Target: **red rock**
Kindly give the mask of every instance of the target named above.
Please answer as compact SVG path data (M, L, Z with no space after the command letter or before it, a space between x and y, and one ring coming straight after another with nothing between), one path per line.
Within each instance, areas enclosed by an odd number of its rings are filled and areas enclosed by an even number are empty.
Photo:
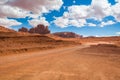
M28 29L24 27L21 28L17 31L22 32L28 32Z
M28 31L31 33L32 33L45 34L49 34L50 33L50 29L49 31L48 26L45 26L41 24L40 24L38 25L36 26L38 27L32 28Z

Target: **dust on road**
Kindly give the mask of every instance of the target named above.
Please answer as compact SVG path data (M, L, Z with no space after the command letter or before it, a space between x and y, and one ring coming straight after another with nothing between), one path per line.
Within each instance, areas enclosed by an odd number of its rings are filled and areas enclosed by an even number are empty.
M120 54L113 55L109 56L102 54L102 56L95 52L88 50L83 50L83 48L89 47L85 45L80 45L82 46L71 47L58 49L50 50L39 52L28 54L11 55L2 57L0 57L0 80L120 80L120 61L119 63Z

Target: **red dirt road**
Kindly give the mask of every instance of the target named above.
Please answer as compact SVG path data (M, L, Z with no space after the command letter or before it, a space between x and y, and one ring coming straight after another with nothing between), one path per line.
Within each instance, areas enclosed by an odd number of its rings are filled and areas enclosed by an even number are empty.
M85 52L83 53L81 49L89 46L82 45L80 46L72 47L57 49L50 50L39 52L30 53L26 54L18 54L6 56L1 56L0 59L0 80L120 80L120 55L116 54L116 55L107 56L103 54L101 55L103 56L96 54L98 53Z

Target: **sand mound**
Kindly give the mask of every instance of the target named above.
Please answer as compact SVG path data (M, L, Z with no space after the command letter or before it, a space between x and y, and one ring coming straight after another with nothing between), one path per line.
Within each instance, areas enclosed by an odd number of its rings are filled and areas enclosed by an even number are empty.
M16 32L14 30L6 28L2 26L0 26L0 32Z
M96 45L91 45L91 47L95 47L94 48L96 47L103 48L118 48L118 46L113 44L100 44Z
M87 52L92 53L105 54L120 54L120 47L113 44L100 44L96 45L91 45L90 47L86 48L85 48L82 50L84 54L84 51L86 53Z

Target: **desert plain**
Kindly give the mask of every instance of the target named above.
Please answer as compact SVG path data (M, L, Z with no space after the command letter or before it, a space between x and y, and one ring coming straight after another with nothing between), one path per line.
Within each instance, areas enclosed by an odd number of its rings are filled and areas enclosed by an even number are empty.
M2 31L0 31L0 80L120 80L120 38L119 36L113 37L99 37L77 38L62 38L51 35L43 35L15 32L10 30L2 29Z

